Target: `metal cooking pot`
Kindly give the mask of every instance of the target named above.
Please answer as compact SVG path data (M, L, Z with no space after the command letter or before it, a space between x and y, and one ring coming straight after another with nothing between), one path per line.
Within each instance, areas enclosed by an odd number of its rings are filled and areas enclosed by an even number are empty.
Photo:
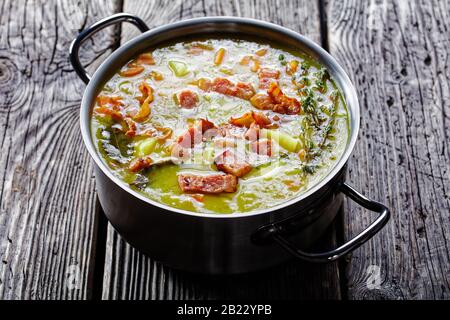
M389 219L389 210L384 205L366 198L344 182L347 161L354 147L358 134L360 113L358 101L354 87L344 71L328 53L312 41L293 31L277 25L252 19L231 17L209 17L186 20L158 27L150 30L142 20L130 14L120 13L102 20L80 33L70 46L70 58L75 71L87 85L82 101L80 114L81 130L85 145L95 163L95 173L99 200L106 215L113 226L130 244L157 260L174 268L209 274L224 274L248 272L273 266L294 256L310 262L326 262L333 261L356 249L379 231ZM327 68L341 90L349 110L351 130L347 147L340 160L322 181L297 197L271 208L247 213L223 214L205 214L176 209L149 199L134 191L112 173L97 152L91 136L90 119L97 95L102 87L119 68L136 55L156 45L184 37L208 34L259 37L275 42L308 54L321 62ZM327 252L311 253L304 251L320 237L334 219L342 203L344 194L362 206L378 214L376 220L357 236L337 248ZM122 45L105 60L91 78L80 64L78 54L81 44L92 35L105 27L123 21L131 23L140 29L142 34Z

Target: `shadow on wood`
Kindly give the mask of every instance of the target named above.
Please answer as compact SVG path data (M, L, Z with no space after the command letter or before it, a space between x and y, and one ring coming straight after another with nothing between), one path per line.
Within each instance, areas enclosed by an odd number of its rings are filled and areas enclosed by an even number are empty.
M128 244L110 227L108 234L102 299L265 299L341 299L341 292L337 263L327 264L311 264L293 260L276 267L262 271L246 274L226 276L213 276L194 274L169 268L164 266L139 252ZM312 250L322 250L330 248L335 245L335 226L331 226L323 239ZM340 214L336 220L340 224ZM114 257L121 257L117 261Z

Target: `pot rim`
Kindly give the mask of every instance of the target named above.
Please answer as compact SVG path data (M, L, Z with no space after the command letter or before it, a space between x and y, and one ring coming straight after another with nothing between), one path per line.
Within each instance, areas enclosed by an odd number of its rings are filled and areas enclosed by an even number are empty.
M125 191L142 201L154 206L177 213L196 217L224 219L232 218L247 217L274 212L290 206L307 198L322 188L336 176L345 165L353 150L358 136L360 120L360 109L356 91L350 79L344 70L330 54L313 41L295 31L270 22L249 18L225 16L211 16L183 20L153 28L126 42L118 48L102 62L93 75L84 92L80 110L80 125L84 144L95 163L105 175ZM114 175L101 158L95 146L92 138L90 120L92 97L96 96L97 88L101 83L101 79L111 68L111 62L117 59L128 50L147 38L181 28L198 24L205 24L207 23L230 23L238 25L249 25L263 29L269 29L288 37L307 47L321 59L321 63L326 65L327 69L332 69L332 78L336 80L343 95L349 115L350 135L346 148L339 160L327 174L317 183L305 192L291 199L272 207L248 212L236 212L231 214L209 213L201 213L175 208L148 198L132 189L124 182ZM203 31L199 31L200 36Z

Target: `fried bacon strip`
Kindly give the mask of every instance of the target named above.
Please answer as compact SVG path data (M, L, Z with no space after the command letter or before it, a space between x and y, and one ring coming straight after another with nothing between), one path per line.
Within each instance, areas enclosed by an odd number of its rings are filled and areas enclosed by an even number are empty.
M234 153L231 149L227 149L218 156L216 157L214 161L218 169L226 173L231 174L237 177L241 177L248 173L252 170L252 166L240 157L238 154Z
M151 157L149 156L144 156L146 157L137 158L132 161L131 162L129 165L129 170L133 172L137 172L146 168L150 167L153 163L153 161Z
M278 113L291 115L298 114L301 110L301 106L299 101L294 98L289 97L284 94L281 90L277 83L272 82L269 87L266 94L257 94L253 96L250 100L251 104L255 107L262 110L271 110Z
M137 134L137 125L135 121L134 121L130 118L127 117L124 119L128 127L128 129L125 133L126 136L133 137Z
M119 96L106 96L102 95L97 97L97 102L98 106L94 109L95 112L99 114L111 116L114 120L118 121L123 120L123 116L121 112L120 111L120 106L123 106L123 102L120 100L123 99Z
M142 94L142 96L138 99L141 103L141 107L138 113L133 116L133 119L137 121L141 121L146 119L150 114L151 110L150 107L150 103L153 102L154 97L153 94L153 89L144 81L139 85L139 89Z
M244 135L244 138L250 141L255 141L259 139L260 135L260 126L255 123L253 123L249 128Z
M229 123L239 127L250 127L251 124L255 122L254 118L253 117L253 111L250 111L245 113L241 116L236 118L235 117L231 117L229 121Z
M163 141L171 137L172 133L172 129L167 127L163 127L155 126L156 131L157 129L158 134L154 135L157 140L162 141Z
M263 127L272 127L272 122L269 118L268 116L261 112L250 111L245 113L241 116L237 118L231 117L229 121L229 123L239 127L245 127L250 128L251 125L255 123L260 126Z
M282 92L280 87L275 83L271 83L267 91L269 95L275 103L273 110L274 112L288 114L297 114L301 111L301 106L298 100L287 96Z
M225 78L215 78L211 83L211 80L204 78L198 80L198 84L199 88L205 91L209 91L211 90L225 95L237 97L245 100L249 100L255 94L255 90L251 84L239 82L236 84Z
M212 193L231 192L235 192L237 187L237 178L230 174L214 174L205 176L201 175L189 174L181 174L177 176L179 185L183 192L204 193Z
M272 144L271 140L265 139L259 139L261 140L253 141L251 143L251 147L252 151L261 155L272 156Z
M103 107L97 107L94 109L96 113L104 115L111 116L114 120L119 121L123 119L123 115L117 110L111 109L113 108Z
M218 134L219 132L216 126L210 121L202 118L196 120L193 126L189 127L187 131L186 131L178 138L177 143L183 148L191 148L195 145L202 142L204 138L206 139Z
M269 87L271 82L277 82L277 78L278 80L280 76L280 72L281 71L268 68L261 68L258 73L259 81L259 88L264 89L270 88Z

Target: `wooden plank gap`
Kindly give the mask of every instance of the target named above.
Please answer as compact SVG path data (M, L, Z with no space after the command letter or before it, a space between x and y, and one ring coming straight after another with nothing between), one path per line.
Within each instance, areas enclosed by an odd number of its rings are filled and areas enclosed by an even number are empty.
M91 263L89 267L89 272L88 276L89 286L90 289L87 294L87 298L90 300L101 300L102 296L104 272L105 260L108 222L97 196L95 207L95 215L94 228L95 232L93 241L94 245L92 246L91 257Z
M329 51L328 34L328 27L327 10L326 6L328 5L327 0L318 0L318 5L320 21L321 46L327 51Z

